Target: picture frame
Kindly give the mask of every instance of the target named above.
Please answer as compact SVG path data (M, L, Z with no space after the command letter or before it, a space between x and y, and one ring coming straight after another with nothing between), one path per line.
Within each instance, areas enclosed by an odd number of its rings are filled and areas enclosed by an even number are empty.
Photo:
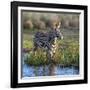
M76 5L58 4L46 3L28 2L22 2L15 1L11 2L11 86L12 88L25 87L45 86L59 85L78 84L88 83L87 66L87 31L88 33L87 24L88 26L87 19L87 15L88 9L87 11L87 6L81 5ZM37 24L38 29L49 29L50 25L48 20L46 25L46 20L49 16L49 20L52 16L52 20L54 15L55 19L57 16L61 18L61 22L63 19L63 23L61 23L61 28L65 28L66 30L68 27L71 31L72 29L73 26L75 30L78 29L78 36L79 37L75 36L77 38L79 47L78 50L79 54L78 55L79 61L78 65L79 65L78 73L75 73L74 71L78 72L77 71L75 68L72 75L69 75L73 67L68 71L68 69L62 68L61 67L63 67L63 65L61 66L60 67L59 69L55 66L55 70L57 69L59 70L61 69L61 71L57 71L59 72L59 74L55 71L56 72L53 74L46 74L41 72L42 69L39 68L35 71L31 71L30 72L31 68L29 68L29 72L28 69L24 68L23 63L22 65L23 52L28 52L28 50L24 48L23 42L24 44L24 39L24 37L26 41L25 44L26 46L24 47L30 47L28 45L30 37L29 36L28 42L27 40L27 34L33 35L32 33L26 30L26 31L24 31L24 29L22 28L27 28L31 29L33 26L33 30L37 28L34 26L38 23L32 25L32 22L34 23L35 22L39 22L38 26ZM24 19L30 20L34 20L30 22L27 21L26 26L22 26L24 25ZM64 39L64 41L62 41L62 45L64 43L68 44L67 40ZM64 75L65 74L61 73L62 71L62 69L67 71L64 72L67 73L69 73ZM41 17L43 21L44 22L38 21L38 17L40 21ZM28 19L27 19L28 17L27 16L30 15L32 16ZM44 44L43 43L43 47L45 45L46 48L47 44ZM65 67L68 67L68 64L66 64ZM45 69L47 70L43 72L47 72L48 70L49 69ZM70 32L69 35L71 34L73 35L70 30ZM70 40L73 39L69 36ZM33 68L33 66L34 65L30 62L32 66ZM75 17L79 17L77 20L77 18L75 19ZM41 66L42 62L40 64L39 61L38 62ZM42 18L41 15L45 16ZM74 49L75 48L72 48L72 52ZM66 59L69 58L67 55ZM67 18L71 18L69 19L67 21ZM67 36L67 32L65 30L66 34ZM26 36L25 37L24 33L25 32ZM64 49L67 50L65 49L70 48L68 47ZM31 75L31 72L35 72L33 73ZM72 21L76 20L75 21L75 22L72 22ZM73 32L76 34L76 31ZM36 64L34 63L36 66L37 64L36 62ZM29 74L25 74L28 72ZM71 45L74 45L74 41L73 44ZM51 75L52 76L49 76L47 75ZM49 15L47 14L48 12L49 14ZM26 15L26 17L25 19L25 15ZM71 20L71 23L69 21ZM66 35L64 33L62 34ZM39 51L38 54L40 54ZM72 60L71 57L70 60ZM53 66L50 67L53 68ZM49 72L52 73L54 73L53 72ZM54 75L55 74L55 76L53 76L52 75ZM67 22L66 24L64 23ZM61 31L64 32L63 30ZM75 60L74 62L76 63ZM49 70L50 71L51 71L51 69ZM72 15L72 19L71 17ZM31 18L35 18L33 19ZM37 21L35 21L36 19ZM64 35L63 37L65 37ZM32 60L34 60L33 58ZM58 64L54 64L56 65ZM70 66L72 66L71 64ZM47 66L45 67L47 68ZM25 76L25 80L24 78ZM40 14L37 14L38 13ZM40 26L41 25L43 26ZM71 46L70 47L71 49ZM22 49L23 48L25 49ZM28 77L30 78L27 78Z

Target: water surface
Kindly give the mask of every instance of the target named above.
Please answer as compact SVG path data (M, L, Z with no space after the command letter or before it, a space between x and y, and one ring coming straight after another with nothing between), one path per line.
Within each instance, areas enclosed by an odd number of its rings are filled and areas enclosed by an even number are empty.
M24 63L22 66L22 77L29 77L42 76L48 76L61 75L78 75L79 73L79 69L77 67L71 66L65 67L61 65L56 65L52 64L43 66L31 66Z

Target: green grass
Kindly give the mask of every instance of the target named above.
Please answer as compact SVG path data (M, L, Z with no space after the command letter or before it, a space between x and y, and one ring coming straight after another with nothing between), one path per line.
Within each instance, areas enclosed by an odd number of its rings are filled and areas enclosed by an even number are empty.
M79 64L79 46L78 42L72 41L69 40L69 41L64 42L66 41L58 41L58 47L54 56L54 60L56 64L72 65L74 65L78 66ZM46 57L46 53L41 49L38 49L35 55L33 54L35 53L30 52L29 54L28 52L27 60L25 62L30 65L41 65L48 64L48 61ZM26 40L26 44L24 43L26 48L30 48L31 45L31 49L33 47L32 42L29 41L28 43Z
M40 65L44 65L48 63L46 59L46 55L44 54L42 50L38 50L36 53L36 55L32 54L34 53L29 53L25 62L26 63L29 65L36 65L34 66Z
M32 40L24 40L23 43L23 48L32 49L33 48L33 44Z
M72 33L70 33L70 36L68 31L67 35L64 31L63 34L64 32L64 38L63 40L59 40L57 41L58 47L54 56L54 60L55 64L71 65L79 66L79 46L78 33L76 33L72 31ZM36 65L44 65L49 64L49 61L47 59L46 54L42 49L38 49L35 55L31 52L29 54L28 52L27 59L25 61L26 64L38 66ZM31 35L28 33L24 33L23 36L23 48L32 49L33 47L33 39L32 41L33 34Z

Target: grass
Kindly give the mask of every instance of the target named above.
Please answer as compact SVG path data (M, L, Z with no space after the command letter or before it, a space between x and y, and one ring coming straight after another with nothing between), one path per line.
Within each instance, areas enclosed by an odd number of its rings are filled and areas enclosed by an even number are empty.
M79 66L79 42L77 38L78 34L74 35L70 35L73 37L69 37L67 36L68 34L65 33L64 36L65 36L65 39L63 40L59 40L57 41L58 47L54 56L54 60L55 64L72 65ZM36 55L35 55L31 52L30 51L27 55L27 57L25 61L26 64L38 66L36 65L44 65L49 64L49 63L46 57L46 53L41 49L38 49L36 53ZM24 33L23 38L24 36L23 44L23 48L32 49L33 47L33 41L32 39L33 35L29 36L31 35ZM72 34L74 34L73 31ZM65 35L66 34L66 37Z
M30 40L24 40L23 43L23 48L25 48L29 49L33 48L33 42Z

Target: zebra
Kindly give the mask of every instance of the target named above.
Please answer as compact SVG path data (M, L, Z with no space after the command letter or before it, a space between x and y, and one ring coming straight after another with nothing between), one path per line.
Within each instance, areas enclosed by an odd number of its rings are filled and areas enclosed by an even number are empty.
M47 32L41 32L39 31L35 33L33 41L34 43L34 47L33 51L35 52L38 48L44 48L46 51L46 55L49 60L51 60L53 57L55 53L57 46L56 48L57 44L57 39L63 39L63 36L60 30L60 27L61 23L59 22L57 23L56 23L53 29Z

